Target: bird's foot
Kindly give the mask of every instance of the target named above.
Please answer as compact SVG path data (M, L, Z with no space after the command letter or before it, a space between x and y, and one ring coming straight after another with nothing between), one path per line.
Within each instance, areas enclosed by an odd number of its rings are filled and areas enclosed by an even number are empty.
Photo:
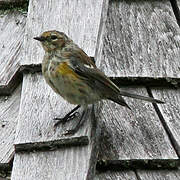
M62 134L65 136L70 135L74 135L77 131L79 129L77 129L73 128L75 129L66 130L65 133Z
M73 119L79 115L79 112L74 112L74 113L70 115L68 114L62 118L57 117L53 119L57 121L54 126L58 126L60 123L64 124L69 121Z
M69 135L74 135L79 129L83 124L85 120L83 118L85 114L86 111L83 111L83 112L80 119L79 120L79 121L73 129L68 130L67 129L63 135L66 135L64 136Z

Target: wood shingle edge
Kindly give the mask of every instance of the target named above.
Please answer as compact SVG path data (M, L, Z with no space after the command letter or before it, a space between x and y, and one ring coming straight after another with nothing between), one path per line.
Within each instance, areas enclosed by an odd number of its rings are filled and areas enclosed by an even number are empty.
M177 0L170 0L171 5L174 12L175 18L176 16L177 23L180 27L180 11L178 5Z
M180 78L166 77L146 77L138 77L128 76L126 77L108 77L115 83L118 87L118 85L122 87L123 86L134 86L134 85L139 86L143 86L160 87L158 86L165 87L171 87L176 88L180 87ZM41 64L31 64L29 65L21 65L20 70L21 74L23 74L41 72ZM93 57L91 57L91 58L95 61Z
M69 110L72 106L68 104L63 100L57 98L47 85L43 86L44 80L41 73L32 73L32 69L34 70L34 66L31 68L31 63L28 63L30 66L25 68L22 66L22 72L26 70L23 70L28 68L26 75L24 72L23 85L23 93L21 101L22 105L20 113L25 109L30 113L28 115L24 113L24 117L20 115L20 119L24 119L25 123L18 126L16 135L20 137L16 139L17 144L26 144L26 142L37 144L37 142L53 140L63 138L61 133L67 128L69 129L69 126L63 127L61 126L57 128L55 132L53 130L53 117L52 115L56 112L61 114L62 117L64 112ZM83 126L83 128L75 135L83 137L88 134L89 142L87 146L75 146L61 148L51 151L38 152L34 150L34 151L29 153L25 152L17 152L15 155L13 170L12 179L18 179L24 175L28 177L28 178L33 176L37 173L35 168L28 172L26 171L27 161L31 167L34 161L34 155L38 159L43 156L41 163L38 164L38 169L43 169L43 172L47 170L48 163L45 162L47 158L49 163L55 153L57 155L55 161L59 164L63 162L63 166L66 167L65 169L58 166L52 166L57 169L52 172L51 180L55 175L61 179L63 173L65 173L63 177L64 178L68 176L79 179L84 179L87 175L86 179L90 179L94 176L95 166L97 158L97 152L96 139L99 136L93 130L92 123L88 122L88 125ZM63 9L70 7L68 11L72 9L78 14L79 12L77 7L86 6L93 8L91 12L90 10L89 17L93 22L96 21L96 26L99 26L100 15L99 11L101 7L99 5L104 1L95 2L97 1L87 2L83 2L75 1L73 2L79 6L73 6L73 3L68 3L61 2ZM86 32L86 33L82 35L86 40L81 43L79 44L87 43L86 46L93 56L95 51L97 34L96 27L96 29L87 28L91 33ZM30 2L30 7L35 9L39 12L37 4L35 0ZM96 9L98 6L98 11L93 14L98 14L97 17L92 19L92 11L94 12L94 4L96 4ZM58 3L58 7L61 7L57 1L47 5L47 9L51 11L50 5L56 7L56 3ZM87 23L86 24L87 17L82 16L82 22L86 25L81 29L89 27ZM27 122L31 124L30 126L34 124L34 129L29 130ZM62 18L61 23L57 23L58 24L62 24L66 18L63 18L59 14L59 19ZM23 105L27 104L29 102L29 106L34 106L28 110L28 105L25 107ZM24 130L25 132L22 138L19 134ZM35 63L37 59L40 60L43 58L32 58ZM33 34L38 34L41 32L35 32L33 27ZM29 60L33 53L29 53L28 59ZM26 89L28 82L31 85ZM37 2L39 3L43 6L45 6L44 3ZM91 134L91 129L93 134L92 138L90 138ZM54 172L58 170L59 176ZM31 14L36 14L33 9ZM46 22L50 22L45 19L43 26ZM40 179L36 176L32 179ZM78 171L81 171L77 178ZM40 92L37 93L41 87L42 88ZM48 174L50 174L50 170L48 168ZM68 139L72 139L72 137L67 137ZM89 36L90 35L90 40L87 40ZM91 118L90 114L87 119ZM69 18L67 18L66 26ZM28 35L32 32L28 31ZM40 68L36 71L40 72ZM43 95L47 95L45 99ZM85 13L84 8L81 8ZM28 97L28 94L33 95ZM69 13L62 13L65 15ZM37 29L43 31L43 27L42 29ZM60 108L56 106L63 106ZM31 112L32 108L35 110ZM66 153L67 157L63 155ZM41 172L42 177L44 173ZM34 2L35 5L31 6ZM51 24L56 24L51 22L50 20ZM29 136L25 136L29 133ZM50 24L49 28L52 26ZM22 63L21 65L26 65ZM30 97L32 97L32 102ZM31 120L34 118L36 120ZM75 164L77 166L72 166ZM44 14L41 15L44 17ZM93 32L92 34L91 29ZM31 39L34 35L30 39Z
M20 8L22 12L22 9L24 13L24 11L28 12L27 11L29 0L0 0L0 9L8 10L9 9L19 9L20 11Z
M88 145L89 143L89 138L86 136L80 136L82 137L67 138L56 140L48 141L44 142L30 143L24 143L14 144L15 148L15 152L21 152L26 151L24 152L38 151L55 150L62 147L75 146L79 146Z
M15 89L22 81L22 75L20 72L20 67L19 63L22 57L22 51L21 51L23 43L24 33L24 28L26 21L26 17L20 12L16 10L12 9L13 10L9 9L7 11L5 10L1 10L1 16L0 20L1 24L1 35L0 37L1 41L0 45L1 55L0 68L1 66L0 81L0 95L10 95Z
M98 161L97 164L97 170L102 171L112 170L116 171L121 170L127 170L144 169L152 170L173 169L178 169L178 168L180 165L180 160L178 159L132 159L128 160L112 160Z

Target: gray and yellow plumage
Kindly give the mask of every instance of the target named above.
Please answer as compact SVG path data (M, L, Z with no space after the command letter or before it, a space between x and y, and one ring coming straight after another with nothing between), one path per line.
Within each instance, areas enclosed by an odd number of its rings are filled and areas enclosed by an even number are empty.
M90 57L69 38L64 33L56 31L48 31L43 33L40 37L33 38L40 41L45 51L44 58L42 64L42 72L44 76L47 83L51 86L53 90L69 102L69 103L78 105L76 109L82 106L87 109L88 104L92 104L104 99L110 100L123 106L130 108L122 97L123 96L139 99L155 103L164 103L161 101L150 97L146 97L129 93L121 90L102 72L98 69ZM68 115L61 119L65 121L70 117L72 117L75 110L72 110ZM78 127L76 127L67 133L73 133L77 131Z

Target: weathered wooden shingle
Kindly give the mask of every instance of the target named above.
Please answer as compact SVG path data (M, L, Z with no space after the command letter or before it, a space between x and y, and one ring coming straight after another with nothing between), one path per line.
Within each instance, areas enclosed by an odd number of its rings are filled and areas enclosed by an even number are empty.
M169 139L167 134L162 125L156 112L151 103L145 102L143 101L126 98L126 103L130 106L132 110L120 106L106 101L102 104L102 108L99 114L99 119L103 120L102 127L102 138L100 142L101 146L99 155L99 159L105 161L111 162L115 161L118 167L118 159L120 164L122 160L131 160L154 159L179 159ZM148 96L145 88L124 88L123 90L143 95Z
M76 43L90 56L94 57L96 52L97 42L99 40L98 36L98 32L102 29L102 22L104 22L103 17L101 20L101 14L106 14L107 4L108 0L102 0L98 1L94 0L89 1L75 0L72 1L68 0L62 1L54 0L56 1L47 0L49 1L37 0L30 0L28 16L27 19L25 43L27 44L24 50L26 55L22 62L21 61L22 65L40 64L42 60L44 52L40 44L32 38L39 35L43 32L49 30L56 30L61 31L67 34Z
M130 171L107 171L102 173L97 173L95 179L93 180L179 180L180 172L179 170L170 170L172 171L166 170L153 170L155 171L149 170L137 170L136 172Z
M85 51L93 56L95 55L97 41L99 41L98 35L99 29L102 29L103 16L101 16L102 11L107 7L107 1L103 0L98 2L95 7L95 1L89 2L79 1L75 1L71 2L67 0L62 2L56 1L50 1L50 0L45 3L42 1L32 0L30 2L28 15L27 19L26 30L26 38L24 52L24 57L21 65L30 64L36 64L41 63L44 53L41 45L34 40L33 39L34 36L45 30L54 29L67 32L69 31L73 38L81 47L85 46ZM20 115L22 119L18 126L16 143L33 142L53 140L60 137L60 135L55 135L53 128L53 123L52 118L60 114L62 116L68 112L73 106L71 106L53 92L44 81L43 76L39 74L37 75L25 75L24 78ZM31 126L35 126L34 128L26 126L30 119L35 122L33 123L30 122ZM56 17L53 23L51 16ZM81 11L86 14L82 17ZM45 132L39 132L38 128ZM84 11L84 9L88 9L88 11ZM44 128L42 128L42 124L44 124ZM85 129L85 134L88 133ZM26 129L30 129L30 133L28 130ZM48 124L44 123L47 121ZM40 7L43 6L43 9ZM48 123L52 123L51 125Z
M144 82L145 77L157 79L157 77L166 78L168 82L172 76L174 78L179 78L179 61L180 45L178 40L180 32L178 28L169 2L147 1L111 1L109 7L108 16L106 24L106 32L104 40L104 45L102 57L98 62L98 66L109 76L115 77L118 86L123 87L117 80L123 77L126 85L129 77L133 77L135 81ZM179 137L178 132L179 125L178 120L179 95L178 90L162 90L163 87L153 91L153 95L157 98L169 102L166 104L153 107L150 103L134 100L126 99L127 103L132 109L132 111L108 102L103 103L99 119L103 119L102 128L102 136L99 156L98 169L103 170L109 169L113 170L132 169L136 169L140 168L145 169L151 168L154 169L173 168L179 166L179 145L178 141ZM179 179L179 170L171 171L157 171L137 170L135 174L139 180L152 179L152 180L161 179ZM105 171L107 173L102 173L96 176L106 179L118 179L117 173ZM145 88L140 88L135 87L131 88L125 88L122 90L130 91L139 94L148 95ZM126 177L121 177L123 171L119 171L119 179L126 179ZM176 80L171 84L177 85ZM163 117L164 122L160 119Z
M141 180L148 180L146 179L151 180L179 180L180 178L180 171L178 170L170 170L172 171L167 170L151 171L146 170L144 171L137 171L138 179Z
M84 126L73 136L63 136L64 130L72 128L77 122L77 118L67 124L58 126L57 128L54 128L54 122L53 118L58 115L62 118L73 106L68 104L60 97L53 92L45 83L41 74L29 74L24 76L21 103L19 115L19 120L16 133L15 147L16 151L15 159L13 167L13 172L12 179L20 179L22 178L30 180L39 179L39 176L44 177L48 171L50 174L47 179L52 179L51 173L54 173L53 168L55 168L59 173L54 175L54 179L58 179L64 176L72 176L76 179L82 179L86 177L91 179L94 175L95 162L97 158L97 146L99 134L99 130L94 123L94 115L93 109L89 109ZM41 152L35 155L36 159L27 153L18 153L18 151L33 151L36 150L41 150ZM57 159L57 164L62 163L63 165L52 166L51 171L47 165L46 167L48 159L50 162L52 158L52 164L54 159ZM41 170L36 173L34 171L36 170L29 169L30 164L34 167L37 165ZM37 159L41 157L41 156L46 158L41 161ZM60 151L56 150L58 148L63 148ZM61 169L61 166L65 166L66 168ZM49 150L50 152L45 152L45 150ZM73 148L70 146L77 146ZM62 156L62 159L58 158ZM39 164L36 164L38 160ZM81 170L79 171L80 166Z
M159 109L158 113L160 114L162 122L166 128L172 141L175 148L179 156L180 156L180 116L180 91L179 87L178 89L162 88L153 88L152 91L152 93L154 97L162 98L164 99L166 103L164 105L156 107Z
M14 154L14 150L13 143L14 143L16 127L18 119L17 119L19 111L20 99L21 91L21 87L18 87L13 93L11 96L1 96L0 99L0 143L0 169L5 169L9 167L11 165L9 164L12 159Z
M36 180L34 179L42 180L46 179L47 180L74 179L75 180L85 179L89 179L89 180L93 179L94 175L94 168L96 161L96 157L97 156L92 156L92 151L95 155L96 151L94 144L94 140L87 146L65 147L58 150L35 152L26 153L28 152L15 153L15 156L13 170L11 179L16 180Z
M61 97L54 93L50 87L45 82L41 73L36 73L34 74L28 74L24 75L23 80L22 94L18 125L17 129L15 145L16 152L13 170L12 179L36 179L58 179L69 179L73 177L73 179L92 179L93 176L97 158L97 143L100 132L96 126L93 108L90 108L88 113L85 117L86 121L83 127L74 136L62 136L66 129L69 129L77 123L77 119L64 125L61 125L54 129L54 122L53 118L57 116L63 117L73 106L64 101ZM33 37L38 35L44 31L54 29L65 32L86 51L88 55L93 56L100 53L97 47L97 42L101 41L102 36L103 20L105 14L104 9L107 9L107 0L95 1L67 1L53 1L49 0L45 2L43 1L31 0L30 2L28 16L27 18L24 53L24 58L21 65L28 68L32 65L37 65L41 63L44 53L42 48L39 43L32 39ZM28 166L38 167L40 171L36 172L35 167L32 171ZM41 152L25 153L28 151L37 150L41 150ZM53 164L53 168L47 165L48 161ZM61 147L60 151L55 149ZM24 150L24 153L18 152ZM44 151L46 150L53 150L55 151ZM69 146L77 146L75 147L67 147Z
M0 77L0 94L10 94L21 80L18 72L20 67L19 63L21 58L22 58L22 54L20 52L22 46L24 34L24 28L26 20L26 17L20 13L16 11L12 12L8 12L8 13L4 15L4 11L1 11L0 24L1 27L0 32L0 53L1 51L0 60L0 70L1 68Z
M96 107L96 118L94 115L94 111L90 108L85 125L73 136L66 137L62 136L62 133L73 126L76 120L65 125L54 128L54 124L53 117L66 114L73 106L70 105L52 91L45 83L41 74L37 73L24 75L21 103L15 146L17 152L15 156L12 177L13 180L25 179L29 180L40 179L92 179L96 162L98 149L98 141L101 143L100 148L99 159L108 166L115 165L107 168L111 168L122 169L121 162L144 162L138 167L131 166L132 170L155 161L155 167L159 168L166 163L165 167L176 167L178 163L179 147L178 138L172 144L172 140L176 137L179 123L175 128L174 116L178 118L178 114L172 114L178 105L179 97L178 93L173 97L176 101L176 105L172 104L153 106L151 103L125 98L128 104L132 109L131 111L116 104L106 101L99 103ZM43 51L40 45L31 38L38 35L45 30L54 29L65 32L86 51L88 55L97 57L97 65L109 76L121 76L126 78L130 77L169 78L179 78L179 50L180 44L178 40L180 34L169 1L160 2L155 0L151 1L111 1L109 9L108 19L106 23L106 32L104 40L105 44L102 57L101 52L103 43L101 40L104 30L103 25L105 18L107 1L102 0L97 2L93 1L88 2L80 1L43 1L31 0L29 8L28 21L26 29L26 39L24 51L24 58L22 62L22 66L29 67L40 64L43 56ZM130 179L137 180L150 179L155 180L163 179L167 180L172 179L178 179L179 171L158 171L137 170L133 171L126 171L97 173L96 179ZM145 87L123 88L127 91L148 96L148 94ZM166 100L169 92L164 95L164 91L153 91L157 99ZM93 123L95 119L101 124L102 134L100 141L98 140L100 131ZM162 114L167 116L165 129L158 108ZM171 119L173 123L167 122ZM157 163L164 160L162 164ZM78 145L78 141L82 143ZM34 150L42 150L37 152Z
M106 31L104 39L104 45L102 57L97 63L100 68L104 71L106 75L115 77L118 87L122 87L117 79L120 77L125 77L128 81L128 77L134 77L138 78L145 77L153 78L160 77L168 78L173 77L179 77L179 61L180 45L178 39L180 32L169 1L160 2L158 1L134 1L111 1L109 5L108 16L106 23ZM99 115L99 119L103 120L102 127L102 137L99 158L107 163L115 163L118 169L118 159L119 161L119 169L121 169L120 163L124 160L141 160L145 159L154 160L158 159L165 160L175 160L178 166L178 157L169 137L156 111L151 103L126 98L128 104L132 109L131 111L120 106L109 102L103 102L101 111ZM133 93L148 96L145 88L133 87L135 88L125 88L125 91L130 91ZM157 99L163 100L164 97L156 96ZM152 161L146 162L152 165ZM158 105L158 107L163 107L163 105Z
M106 30L104 40L104 45L102 58L104 61L99 62L99 67L112 77L127 77L134 77L145 78L145 77L157 79L158 78L180 78L180 63L179 59L180 55L180 30L170 4L169 0L161 1L154 0L152 1L145 1L141 0L129 1L122 0L124 1L111 1L108 12L108 17L106 23Z
M136 175L133 171L119 171L121 172L115 171L108 171L99 173L97 171L96 178L95 176L94 180L137 180Z
M58 95L54 92L52 90L45 82L43 78L41 73L37 73L33 74L24 75L23 81L23 85L20 110L19 115L20 120L19 120L16 132L16 147L20 146L26 143L35 143L38 147L38 142L42 143L49 144L49 141L58 140L60 144L64 142L64 146L69 144L73 144L74 139L78 143L76 139L78 138L82 145L87 145L89 140L87 136L90 136L91 132L91 120L92 116L91 111L86 115L86 121L83 127L74 135L69 137L63 135L67 129L71 129L78 121L79 116L72 121L68 123L64 124L60 124L56 129L54 126L56 122L54 119L56 117L64 117L69 111L76 106L71 105L63 100L63 98ZM68 144L69 138L72 140ZM80 139L82 136L82 142ZM83 112L81 110L80 114Z

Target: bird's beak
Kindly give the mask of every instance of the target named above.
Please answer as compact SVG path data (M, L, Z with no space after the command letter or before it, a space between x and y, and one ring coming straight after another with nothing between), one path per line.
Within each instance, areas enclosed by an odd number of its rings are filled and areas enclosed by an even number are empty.
M40 41L41 42L45 41L45 38L40 36L41 37L34 37L34 39Z

